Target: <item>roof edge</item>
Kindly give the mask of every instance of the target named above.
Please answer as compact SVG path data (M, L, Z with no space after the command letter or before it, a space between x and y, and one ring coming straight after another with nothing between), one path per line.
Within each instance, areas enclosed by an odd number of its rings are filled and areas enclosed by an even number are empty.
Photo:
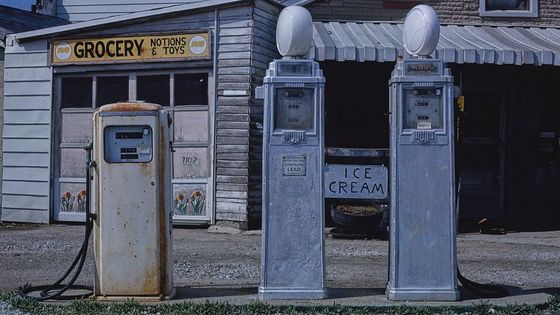
M80 22L59 26L51 27L33 31L11 34L18 42L22 42L29 41L55 35L92 30L101 27L111 25L118 25L125 24L136 21L140 21L160 16L170 15L182 12L201 9L208 10L220 7L252 2L252 0L206 0L194 3L183 4L156 9L143 11L127 14Z
M290 6L304 6L313 2L315 2L315 0L285 0L279 3L285 7Z

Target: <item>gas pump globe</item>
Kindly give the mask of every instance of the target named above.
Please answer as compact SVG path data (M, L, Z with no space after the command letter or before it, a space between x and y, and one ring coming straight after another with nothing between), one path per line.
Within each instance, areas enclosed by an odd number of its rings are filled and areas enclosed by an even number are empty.
M391 192L389 281L386 293L389 300L456 300L460 297L457 285L455 189L453 112L453 78L441 60L427 57L435 50L439 37L439 22L436 14L429 6L419 5L410 10L405 20L403 36L406 51L412 56L398 61L390 79L390 116Z

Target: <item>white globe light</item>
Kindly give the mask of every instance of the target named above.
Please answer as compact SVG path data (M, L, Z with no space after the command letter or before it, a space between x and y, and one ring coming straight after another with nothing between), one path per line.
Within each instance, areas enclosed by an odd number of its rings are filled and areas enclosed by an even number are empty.
M424 5L417 5L409 11L406 17L404 25L403 36L404 45L406 50L410 55L417 56L428 56L435 50L439 40L440 30L440 26L438 17L435 11L430 6Z
M307 9L299 6L289 6L282 10L278 18L276 32L276 40L279 53L283 56L304 56L309 51L312 42L313 24L311 15Z

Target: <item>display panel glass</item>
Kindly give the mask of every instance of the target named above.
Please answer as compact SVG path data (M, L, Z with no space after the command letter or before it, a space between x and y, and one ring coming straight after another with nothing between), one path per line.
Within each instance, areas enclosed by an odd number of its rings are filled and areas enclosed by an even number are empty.
M442 100L442 88L417 88L415 89L404 89L403 123L404 129L443 129Z
M274 120L274 129L277 130L281 129L286 130L310 130L314 128L314 89L310 88L276 88L275 93Z
M152 128L149 126L141 126L107 126L104 130L104 156L106 161L110 163L129 163L150 162L152 159L153 151Z

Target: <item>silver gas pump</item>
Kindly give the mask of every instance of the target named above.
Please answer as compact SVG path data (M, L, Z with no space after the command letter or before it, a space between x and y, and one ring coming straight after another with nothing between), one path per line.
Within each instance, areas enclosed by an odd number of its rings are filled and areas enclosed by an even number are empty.
M324 85L325 80L317 63L311 60L295 58L306 54L311 45L312 25L310 13L302 7L287 7L279 15L277 30L277 46L284 59L271 62L267 71L263 87L258 88L257 93L264 96L263 169L262 275L259 293L260 300L279 299L319 299L325 297L324 221L323 176L324 157L323 130Z
M172 221L169 129L171 122L168 114L160 105L134 102L103 105L94 115L94 128L93 151L96 166L93 173L93 200L95 276L94 296L98 299L121 300L132 298L142 301L168 299L174 294L172 268Z
M390 300L456 300L460 297L457 285L455 191L453 112L453 77L442 61L428 57L434 50L439 39L439 23L436 13L428 5L415 6L408 14L404 26L404 41L407 52L413 56L398 61L389 83L390 88L391 134L390 144L392 189L390 221L390 238L389 281L386 294Z

